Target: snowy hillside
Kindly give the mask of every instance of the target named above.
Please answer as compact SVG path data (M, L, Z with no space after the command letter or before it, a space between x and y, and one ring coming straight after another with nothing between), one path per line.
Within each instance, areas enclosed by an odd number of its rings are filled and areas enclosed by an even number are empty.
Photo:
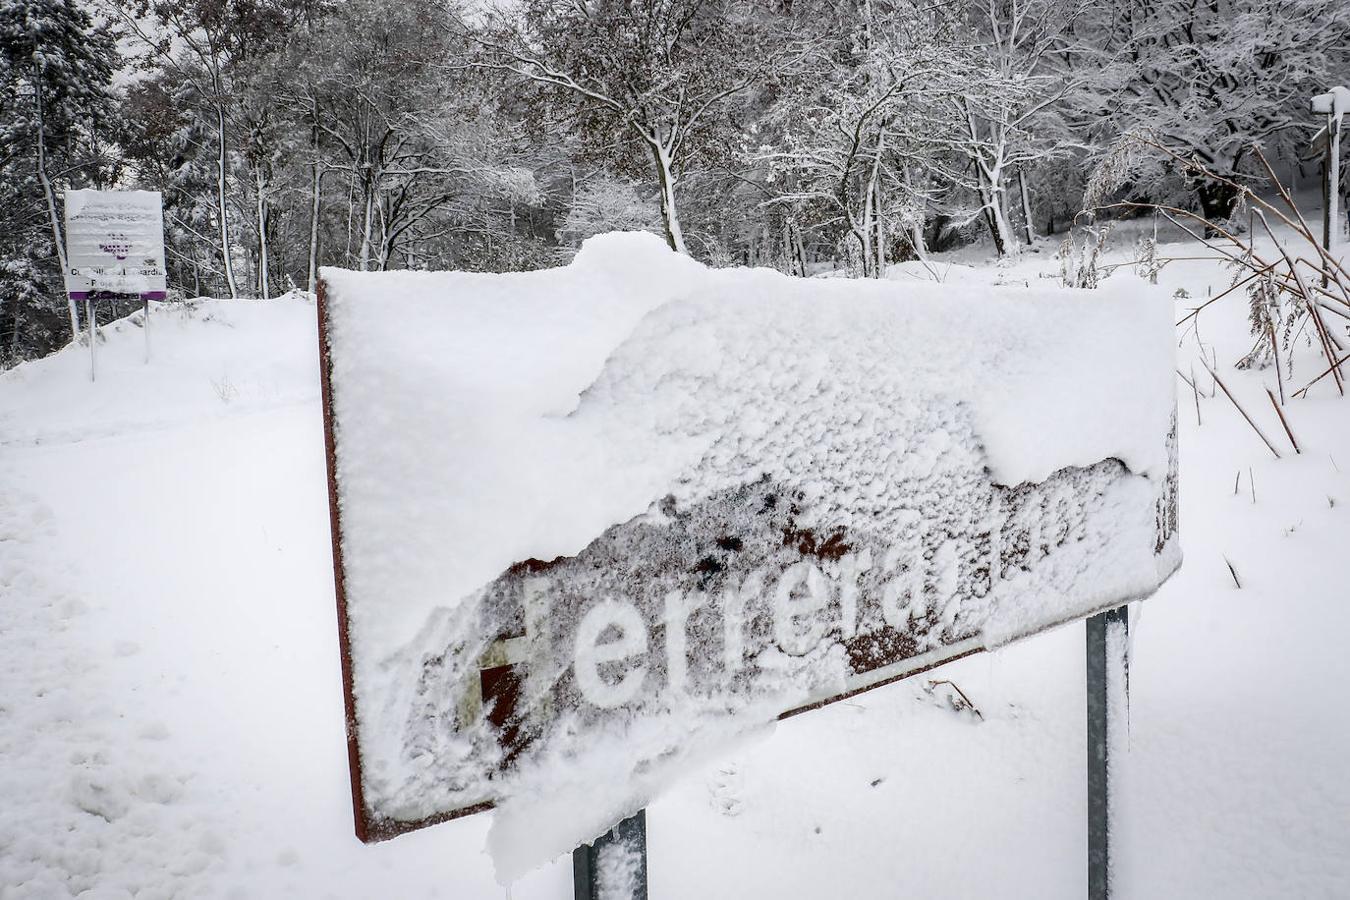
M155 306L147 364L145 334L136 317L105 328L97 383L88 382L88 351L74 346L0 377L0 898L122 897L568 898L570 861L536 871L504 892L483 849L490 812L366 847L352 836L331 566L313 304L291 300ZM1304 453L1291 453L1263 389L1274 374L1231 369L1251 345L1241 298L1203 312L1198 335L1226 385L1284 453L1277 461L1221 392L1196 398L1180 380L1182 571L1132 615L1130 752L1120 786L1119 891L1127 899L1350 896L1350 780L1341 776L1350 741L1343 689L1350 679L1344 550L1350 504L1350 409L1327 379L1285 409ZM1084 626L1077 623L780 724L717 764L689 776L648 811L653 898L1082 897L1085 874ZM1212 259L1171 262L1159 278L1183 313L1229 280ZM1043 286L1055 260L1030 256L1014 266L937 268L961 292L995 281ZM1310 349L1300 359L1299 386L1324 367ZM1181 371L1200 357L1194 332L1180 342ZM1163 255L1196 256L1194 246L1178 244Z

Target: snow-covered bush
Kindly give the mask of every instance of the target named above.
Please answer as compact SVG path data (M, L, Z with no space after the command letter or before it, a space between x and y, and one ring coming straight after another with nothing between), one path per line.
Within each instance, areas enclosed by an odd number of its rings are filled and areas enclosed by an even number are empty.
M573 250L590 237L614 231L645 231L660 235L662 229L654 203L640 195L637 185L629 180L606 174L602 174L578 187L559 234L560 239Z

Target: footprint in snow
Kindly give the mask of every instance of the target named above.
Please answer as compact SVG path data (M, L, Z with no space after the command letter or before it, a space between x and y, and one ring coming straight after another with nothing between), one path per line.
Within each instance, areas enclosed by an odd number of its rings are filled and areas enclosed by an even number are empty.
M740 814L744 806L744 780L738 763L730 762L720 766L709 782L710 799L714 809L725 816L734 817Z

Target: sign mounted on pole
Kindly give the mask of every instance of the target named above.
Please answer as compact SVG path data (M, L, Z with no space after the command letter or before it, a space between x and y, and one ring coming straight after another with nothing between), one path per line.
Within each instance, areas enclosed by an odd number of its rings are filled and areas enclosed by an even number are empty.
M644 235L610 235L590 241L568 268L508 275L323 271L319 283L320 340L337 595L356 831L366 842L497 806L491 849L503 879L593 839L643 807L690 760L713 755L750 729L1151 594L1178 567L1171 306L1166 297L1138 280L1091 292L1008 290L789 278L763 270L708 270Z
M119 191L71 190L65 194L65 219L68 269L65 276L66 291L76 300L95 299L107 296L162 300L166 291L166 274L161 193L151 191Z
M145 337L145 362L149 362L149 301L165 299L167 278L163 230L161 193L152 191L67 190L65 194L65 235L67 254L67 269L64 275L66 290L73 301L83 301L91 356L91 379L96 372L96 309L93 302L102 299L139 299L144 303L142 321Z

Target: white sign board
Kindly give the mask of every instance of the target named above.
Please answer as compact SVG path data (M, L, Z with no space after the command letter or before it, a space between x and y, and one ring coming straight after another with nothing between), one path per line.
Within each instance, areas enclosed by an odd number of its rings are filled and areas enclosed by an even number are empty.
M67 257L66 290L76 300L104 294L132 295L145 299L163 300L166 289L166 274L161 193L151 191L117 191L71 190L66 192L65 209Z

